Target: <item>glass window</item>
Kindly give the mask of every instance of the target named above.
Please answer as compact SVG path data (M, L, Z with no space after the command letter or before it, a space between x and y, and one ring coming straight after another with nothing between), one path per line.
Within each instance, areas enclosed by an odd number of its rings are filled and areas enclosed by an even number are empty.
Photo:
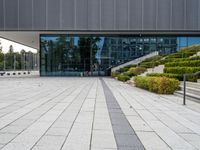
M136 37L111 35L113 36L105 35L103 36L93 35L40 35L41 63L40 72L42 76L80 76L109 75L110 68L150 53L154 51L159 51L161 54L172 53L176 52L179 48L188 46L189 45L200 44L200 37L160 37L142 37L140 36Z

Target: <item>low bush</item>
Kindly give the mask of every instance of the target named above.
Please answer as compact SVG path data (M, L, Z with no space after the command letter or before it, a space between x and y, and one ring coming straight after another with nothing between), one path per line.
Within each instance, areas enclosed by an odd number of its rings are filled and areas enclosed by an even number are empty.
M179 52L172 54L168 55L167 58L187 58L195 54L197 52L191 52L187 51L189 52Z
M136 87L137 87L148 90L149 91L154 92L160 94L172 94L177 90L179 89L179 81L175 79L163 77L143 77L139 76L134 78L135 82Z
M165 67L195 67L200 66L200 60L193 60L191 61L187 60L189 61L184 61L170 62L165 64Z
M185 53L183 52L187 52L198 53L196 52L200 51L200 45L199 44L197 45L193 45L188 47L182 48L181 47L180 52Z
M147 72L147 69L143 67L137 67L135 70L135 74L136 76L141 74L145 72L146 70Z
M198 71L200 71L200 67L165 67L164 69L164 73L178 74L182 75L188 73L186 74L194 73Z
M116 77L121 73L118 72L112 72L111 75L111 77L115 78Z
M145 62L140 64L140 67L148 68L152 68L156 66L160 65L160 61L156 61L154 62Z
M147 76L154 77L163 77L174 78L180 81L183 81L183 75L179 74L175 74L165 73L149 73L151 74L147 74ZM187 76L186 80L192 82L197 82L197 81L200 77L198 76L190 75L192 76Z
M158 61L161 63L159 64L164 64L172 62L178 62L183 61L187 61L200 60L200 57L198 56L190 58L166 58L162 60Z
M132 67L136 67L138 65L132 64L125 67L130 69Z
M165 77L178 79L180 81L184 80L183 79L183 75L177 74L163 73L149 73L151 74L147 74L147 76L156 77Z
M117 72L122 73L126 72L132 67L136 67L138 65L132 64L134 65L129 65L125 67L121 68L118 70L117 71Z
M154 62L159 60L163 58L164 57L159 55L157 56L153 56L155 57L148 58L143 61L143 63L150 62Z
M124 72L123 75L131 77L134 76L130 71L126 71L128 72Z
M124 68L120 68L120 69L116 71L120 73L126 72L130 69L127 67L122 67Z
M119 74L121 75L118 75L117 79L120 81L125 82L131 79L130 78L129 76L124 74Z

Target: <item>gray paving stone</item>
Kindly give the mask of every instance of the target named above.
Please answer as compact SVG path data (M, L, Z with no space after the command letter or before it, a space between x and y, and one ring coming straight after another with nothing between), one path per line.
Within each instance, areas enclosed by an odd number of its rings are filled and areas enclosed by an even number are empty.
M192 150L200 149L199 139L200 135L200 104L188 101L186 106L181 106L182 99L173 95L158 95L128 85L109 78L103 78L110 91L104 91L102 84L99 78L19 78L5 79L1 78L0 91L0 149L7 150L58 150L63 149L94 150L139 150L145 148L147 150ZM139 138L144 148L139 145L137 138ZM106 99L105 94L111 98Z
M17 134L4 133L0 133L0 144L6 144L10 142Z
M144 149L143 145L141 145L141 143L138 139L138 137L134 134L116 134L115 138L116 136L117 145L120 147L137 147L143 149Z
M116 145L117 143L117 148L119 149L120 147L126 149L127 147L134 148L142 150L144 149L144 147L139 139L135 133L133 129L129 124L128 120L127 119L121 110L121 113L118 112L118 113L109 112L110 118L111 118L111 122L113 126L113 131L115 135ZM101 79L104 90L105 95L108 108L108 112L111 109L121 109L121 107L119 105L111 91L103 80L102 81ZM123 134L119 133L122 132ZM129 134L128 132L129 130Z

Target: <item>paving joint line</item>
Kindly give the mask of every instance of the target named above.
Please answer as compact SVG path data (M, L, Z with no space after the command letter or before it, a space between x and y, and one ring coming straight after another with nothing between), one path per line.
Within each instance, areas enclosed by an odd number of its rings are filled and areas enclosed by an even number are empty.
M120 106L113 94L112 92L104 80L101 77L101 81L105 96L106 100L107 107L109 114L112 126L113 131L118 149L123 148L131 148L141 150L145 150L144 146L136 134L134 130L127 119ZM110 112L114 109L115 110L117 110L117 112ZM117 113L117 119L115 116ZM116 127L117 125L117 129Z
M72 87L69 87L62 92L50 99L36 108L27 113L13 121L7 125L5 127L1 128L1 130L5 128L17 120L18 120L23 117L37 109L39 107L45 105L45 104L50 102L56 97L59 95L63 94L66 90L68 90L74 86L70 86ZM24 131L31 126L38 120L48 112L54 107L56 107L54 106L58 104L56 104L51 107L44 113L31 124L26 128L19 133L14 137L13 136L12 141L11 139L8 143L4 144L2 148L1 149L3 148L10 143L18 136Z

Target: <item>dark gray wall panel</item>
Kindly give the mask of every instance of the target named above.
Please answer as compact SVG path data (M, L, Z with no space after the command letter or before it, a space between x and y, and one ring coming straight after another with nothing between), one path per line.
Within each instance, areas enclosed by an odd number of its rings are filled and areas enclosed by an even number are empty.
M184 9L185 8L184 1L186 0L172 0L172 30L179 30L184 29L184 16L185 18Z
M8 30L18 30L18 0L5 0L5 29Z
M35 30L39 30L46 29L46 0L33 0L33 27Z
M198 2L198 30L200 30L200 0Z
M200 0L0 0L0 30L70 30L74 31L81 30L87 31L96 30L104 31L107 30L113 31L124 30L148 30L157 31L164 30L168 31L185 30L183 31L195 30L200 31ZM4 8L3 2L5 2L5 6Z
M48 6L47 12L48 10L47 19L47 28L50 30L59 30L60 28L60 0L47 0L47 5L48 3L47 8Z
M116 29L118 29L123 30L123 29L127 30L128 28L128 18L129 20L128 13L128 0L116 0Z
M144 0L143 3L143 12L144 10L143 19L143 28L146 30L155 30L156 28L156 8L157 10L156 4L156 0Z
M4 28L4 10L3 5L3 3L4 5L3 0L0 0L0 30L3 30Z
M80 30L87 29L87 24L88 20L86 19L88 19L87 12L87 0L76 0L76 29Z
M62 21L61 19L62 24L63 25L61 25L63 29L67 30L71 30L74 29L75 15L75 0L62 0Z
M99 30L100 28L100 0L88 0L88 29L90 29Z
M190 29L193 30L198 28L198 19L195 18L198 18L198 1L200 0L187 0L186 3L186 29Z
M114 0L101 0L101 29L106 30L113 30L114 28L114 16L115 18L114 13Z
M32 0L19 0L19 29L24 30L28 30L32 29Z
M130 0L129 5L130 16L129 21L130 19L129 23L130 21L130 29L134 30L141 29L142 29L142 0Z
M171 0L158 0L158 12L157 17L158 15L157 22L157 29L164 30L170 29L170 25L171 21L170 19L171 15Z

